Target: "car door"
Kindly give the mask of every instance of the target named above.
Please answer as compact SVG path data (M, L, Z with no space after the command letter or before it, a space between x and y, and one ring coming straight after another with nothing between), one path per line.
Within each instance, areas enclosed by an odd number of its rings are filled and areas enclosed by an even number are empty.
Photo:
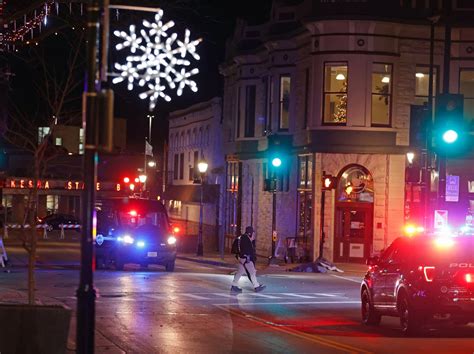
M372 293L374 305L377 307L384 307L386 302L385 287L385 276L384 272L387 263L393 251L393 245L390 245L386 250L382 252L378 262L372 266L371 276L372 280Z
M385 302L388 307L396 307L396 293L398 289L398 286L402 276L403 270L406 265L408 254L408 250L406 242L401 241L397 243L384 267L383 271L384 281L384 294Z

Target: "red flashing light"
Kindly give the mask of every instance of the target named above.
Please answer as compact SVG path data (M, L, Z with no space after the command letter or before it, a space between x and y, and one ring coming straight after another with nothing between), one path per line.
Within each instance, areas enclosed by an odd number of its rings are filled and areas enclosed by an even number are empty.
M138 177L136 177L134 181L136 182L134 183L139 183L140 181Z
M130 178L128 177L124 177L123 180L124 183L129 183L130 182Z
M469 273L465 274L465 278L464 276L466 282L469 283L474 283L474 275Z
M174 234L178 234L180 232L180 228L178 226L174 226L176 227L173 227L173 232Z
M130 215L136 217L137 215L137 211L135 210L131 210L129 213Z

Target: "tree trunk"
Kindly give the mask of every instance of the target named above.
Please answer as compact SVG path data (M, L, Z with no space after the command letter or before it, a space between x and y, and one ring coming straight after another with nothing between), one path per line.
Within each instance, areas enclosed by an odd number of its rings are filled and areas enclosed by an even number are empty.
M37 209L38 205L37 201L38 197L38 193L37 182L39 178L39 172L40 166L37 158L35 158L35 162L34 181L32 200L29 201L28 206L29 220L30 230L30 245L29 249L28 272L28 302L31 306L35 304L35 292L36 288L35 269L36 263L37 241L37 232L36 228L37 218Z

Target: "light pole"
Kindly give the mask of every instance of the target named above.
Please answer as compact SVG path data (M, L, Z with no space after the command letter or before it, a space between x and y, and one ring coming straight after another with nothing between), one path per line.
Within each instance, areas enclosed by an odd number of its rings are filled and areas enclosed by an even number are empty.
M204 177L206 172L208 168L208 163L204 160L202 159L198 164L198 169L200 173L200 183L201 181L200 190L200 211L199 220L198 239L197 256L203 256L203 193Z
M147 117L149 121L149 128L148 137L148 141L151 145L152 139L152 121L154 117L154 115L148 114L147 113Z
M276 246L277 235L276 226L276 201L277 181L277 177L276 173L278 168L280 168L282 164L282 160L276 155L271 162L273 167L272 170L272 178L271 182L272 198L272 253L269 259L269 263L270 265L278 263L276 257L275 258Z

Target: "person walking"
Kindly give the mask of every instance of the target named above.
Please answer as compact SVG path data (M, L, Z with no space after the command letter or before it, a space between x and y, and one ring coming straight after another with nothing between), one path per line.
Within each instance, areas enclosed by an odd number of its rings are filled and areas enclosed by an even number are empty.
M242 275L247 274L254 287L254 290L257 292L264 290L266 286L259 283L256 276L256 266L255 268L256 256L255 246L254 229L250 226L246 226L245 233L240 236L238 241L240 246L238 246L239 252L235 254L238 262L238 268L233 280L231 288L231 292L241 293L242 289L237 285Z

